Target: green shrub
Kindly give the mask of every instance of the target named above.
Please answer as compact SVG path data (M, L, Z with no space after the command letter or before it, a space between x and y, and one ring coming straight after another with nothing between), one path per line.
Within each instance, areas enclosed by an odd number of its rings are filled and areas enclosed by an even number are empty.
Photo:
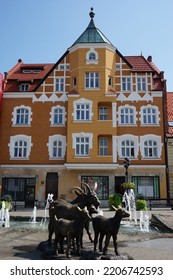
M5 209L10 208L10 204L12 204L8 201L5 201ZM2 201L0 201L0 210L2 207Z
M122 198L121 194L117 193L113 193L115 194L109 196L108 204L109 206L109 210L112 210L112 205L117 208L119 205L121 208L122 204Z
M136 185L132 182L125 182L121 184L121 186L124 190L127 189L135 189L136 187Z
M146 211L147 209L147 207L146 200L137 199L136 202L136 209L137 211L142 210Z

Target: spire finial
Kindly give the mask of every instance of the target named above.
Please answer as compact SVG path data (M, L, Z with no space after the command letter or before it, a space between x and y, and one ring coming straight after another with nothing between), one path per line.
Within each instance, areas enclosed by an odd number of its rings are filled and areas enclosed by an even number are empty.
M93 11L93 7L91 7L91 10L89 14L92 20L93 17L94 19L95 13Z

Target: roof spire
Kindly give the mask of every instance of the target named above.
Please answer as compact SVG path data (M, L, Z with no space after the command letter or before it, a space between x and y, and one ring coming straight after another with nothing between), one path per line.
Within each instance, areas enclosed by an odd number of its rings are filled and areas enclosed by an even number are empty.
M95 13L93 11L93 7L91 7L91 10L89 14L91 19L93 19L95 15Z

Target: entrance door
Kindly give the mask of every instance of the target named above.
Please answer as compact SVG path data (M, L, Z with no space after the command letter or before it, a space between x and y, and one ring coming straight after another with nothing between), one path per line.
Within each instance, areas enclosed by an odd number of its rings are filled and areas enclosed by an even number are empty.
M25 207L29 208L34 207L35 190L35 187L33 186L26 186L25 199Z
M47 199L48 192L49 193L54 194L53 199L54 200L56 200L58 197L58 174L57 172L53 172L51 173L47 173L46 180L46 184L45 199Z
M115 193L118 193L123 194L122 187L121 189L121 184L125 182L125 176L115 176Z

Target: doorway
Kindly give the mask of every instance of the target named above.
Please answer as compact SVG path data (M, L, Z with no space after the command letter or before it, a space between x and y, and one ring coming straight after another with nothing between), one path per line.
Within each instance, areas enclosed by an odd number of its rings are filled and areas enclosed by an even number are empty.
M115 193L119 193L123 195L124 192L121 187L121 184L125 182L125 176L115 176Z
M35 195L35 186L26 186L25 193L25 207L28 208L34 207Z
M49 193L54 194L53 199L54 200L56 200L58 197L58 173L56 172L49 172L51 173L47 173L46 180L46 186L45 195L45 199L47 199L48 192Z

